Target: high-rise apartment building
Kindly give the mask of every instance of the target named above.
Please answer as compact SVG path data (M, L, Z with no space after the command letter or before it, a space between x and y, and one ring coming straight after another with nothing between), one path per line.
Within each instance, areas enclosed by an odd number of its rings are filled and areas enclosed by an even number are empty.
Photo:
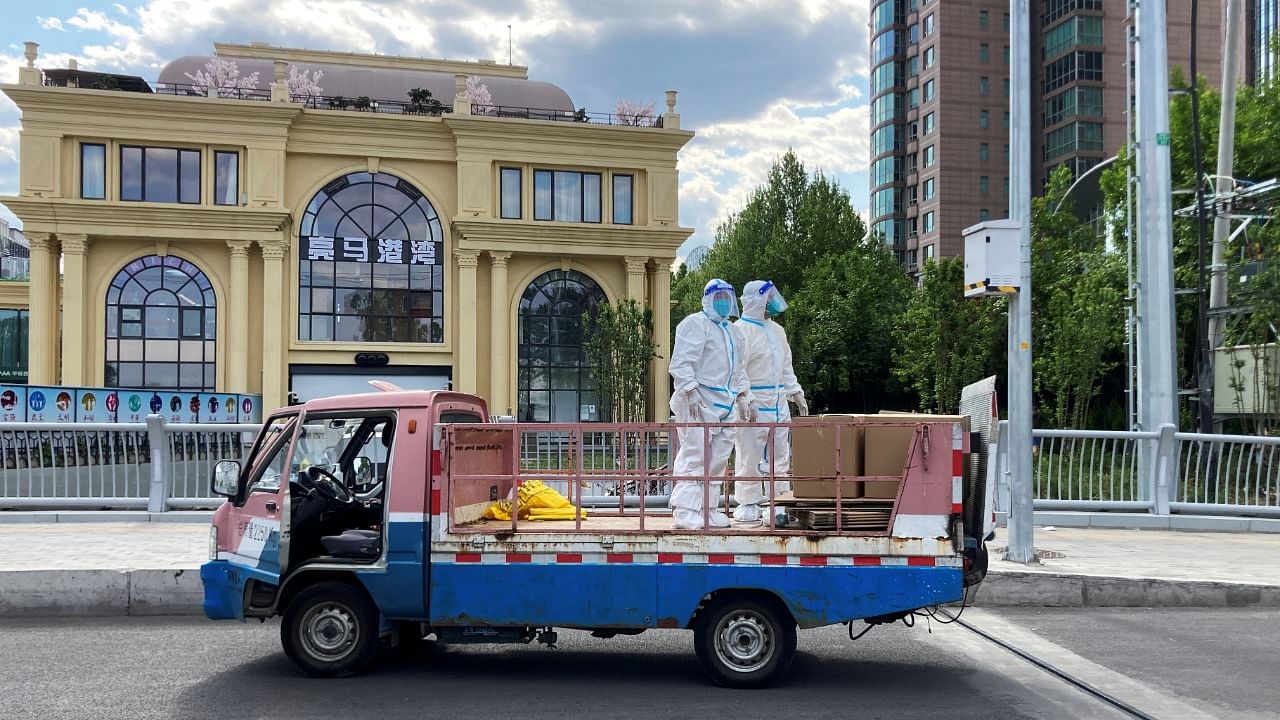
M1254 84L1275 78L1279 68L1276 49L1273 43L1280 28L1280 0L1247 0L1245 4L1246 42L1248 46L1246 76L1250 83Z
M962 254L963 229L982 220L1008 216L1009 111L1010 76L1008 4L993 0L884 0L873 6L871 17L871 231L898 251L908 271L918 269L931 258ZM1032 0L1032 189L1039 193L1051 170L1065 163L1077 176L1116 152L1125 142L1128 5L1121 0ZM1221 6L1210 0L1200 6L1198 71L1216 84L1219 72ZM1170 0L1168 34L1170 65L1188 66L1190 41L1190 0Z

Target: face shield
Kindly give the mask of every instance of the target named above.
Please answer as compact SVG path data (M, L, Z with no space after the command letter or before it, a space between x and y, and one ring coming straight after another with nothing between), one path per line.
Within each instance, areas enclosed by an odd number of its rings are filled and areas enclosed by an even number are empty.
M759 292L766 299L766 312L771 316L776 316L784 312L789 306L775 285L770 281L765 281Z
M715 320L727 320L731 317L739 315L733 286L721 279L713 279L704 287L703 306L704 311Z

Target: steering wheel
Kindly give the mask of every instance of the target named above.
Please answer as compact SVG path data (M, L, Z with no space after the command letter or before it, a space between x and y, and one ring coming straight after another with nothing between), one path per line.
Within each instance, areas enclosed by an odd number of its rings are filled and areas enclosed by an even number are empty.
M350 490L330 472L319 466L313 465L306 469L307 476L317 493L326 499L345 504L353 503L354 497Z

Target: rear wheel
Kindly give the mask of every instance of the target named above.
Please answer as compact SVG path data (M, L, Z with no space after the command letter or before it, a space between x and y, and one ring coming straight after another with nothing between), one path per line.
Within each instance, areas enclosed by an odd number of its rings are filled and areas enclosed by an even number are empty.
M286 654L305 674L314 677L346 677L360 672L372 661L379 647L379 615L376 607L361 589L344 583L326 582L309 587L298 594L285 611L281 628L282 644Z
M750 598L728 598L711 606L700 613L695 629L695 650L704 670L712 681L721 686L736 688L759 688L771 685L785 675L793 660L796 648L796 626L788 612L777 603L765 602Z

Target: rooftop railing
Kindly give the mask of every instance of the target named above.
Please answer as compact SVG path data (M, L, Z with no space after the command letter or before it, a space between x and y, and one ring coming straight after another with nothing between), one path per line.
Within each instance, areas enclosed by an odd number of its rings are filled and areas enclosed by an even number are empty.
M271 89L232 87L211 88L205 85L190 83L152 83L137 78L119 79L115 76L98 73L82 73L82 77L72 80L64 75L55 76L45 75L43 85L53 87L69 87L185 97L204 97L267 102L271 100ZM472 104L471 115L600 125L663 128L662 116L646 113L627 114L591 112L584 109L570 110L501 105ZM310 109L437 117L455 112L453 106L434 99L421 100L319 95L292 95L291 100Z

